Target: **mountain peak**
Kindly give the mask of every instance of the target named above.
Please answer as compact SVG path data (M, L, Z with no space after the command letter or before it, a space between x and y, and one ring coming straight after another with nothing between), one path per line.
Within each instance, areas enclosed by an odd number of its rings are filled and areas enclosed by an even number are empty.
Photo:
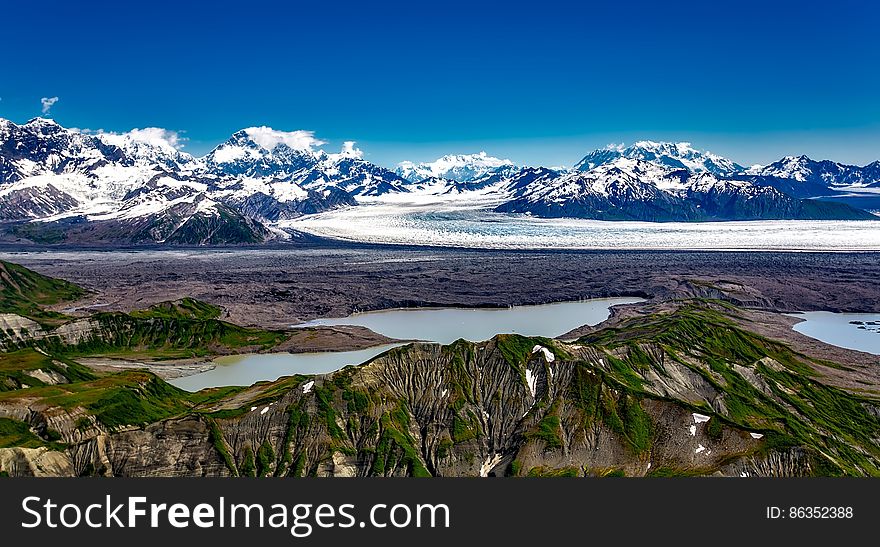
M35 117L28 120L25 125L49 125L56 126L61 127L54 119L48 118L39 117Z
M641 140L633 143L632 148L641 148L653 150L674 150L682 152L698 152L692 147L692 143L684 141L676 142L666 141Z
M591 152L575 165L576 170L587 171L620 158L637 159L651 162L675 168L683 168L696 173L707 172L717 175L730 175L743 170L743 167L730 160L707 151L701 151L692 147L691 142L669 142L644 140L634 142L630 147L622 144L613 144Z
M813 160L806 155L802 154L797 156L793 155L786 155L782 157L779 161L774 163L801 163L808 162Z
M313 152L314 147L323 145L325 142L317 139L312 131L301 130L289 131L289 132L277 130L266 126L245 128L234 135L243 134L253 143L267 151L273 151L278 145L283 145L292 149L296 150Z
M245 169L251 169L254 162L261 161L287 167L295 165L296 169L307 163L312 163L325 155L318 147L325 142L316 139L311 131L299 130L287 132L278 130L265 126L243 128L235 132L225 141L213 149L204 159L210 164L237 164L236 170L237 174L243 173Z
M38 117L36 117L29 120L22 126L44 132L48 131L49 132L56 133L64 130L64 128L53 119Z
M459 182L463 182L484 176L496 170L514 167L514 163L508 159L503 159L488 155L484 150L478 153L470 154L447 154L431 162L414 163L409 161L398 163L397 174L413 182L417 182L430 178L442 178Z
M870 186L876 184L876 180L868 169L855 166L838 163L830 160L814 160L805 155L787 155L777 161L763 167L749 169L748 174L794 180L803 183L810 183L817 187Z

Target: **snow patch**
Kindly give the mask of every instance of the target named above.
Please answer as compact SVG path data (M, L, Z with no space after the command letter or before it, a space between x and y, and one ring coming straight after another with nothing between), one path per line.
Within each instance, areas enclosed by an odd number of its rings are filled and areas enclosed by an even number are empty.
M543 352L546 360L550 363L554 362L555 356L549 349L543 346L539 345L535 345L531 353L533 354L539 351Z
M502 454L491 454L487 456L485 462L481 465L480 472L480 477L488 477L488 473L500 462L502 458Z
M269 410L269 406L265 406L260 413L261 415L265 415Z
M696 425L691 425L689 428L690 434L695 437L697 428Z
M763 434L758 433L750 432L750 436L755 439L759 439L763 437Z
M533 373L532 370L527 368L525 372L526 377L526 381L530 392L533 398L536 398L536 377Z
M698 454L706 450L706 446L705 448L702 444L699 444L695 451L695 454Z
M708 422L711 418L708 416L697 413L693 413L693 417L694 421L696 424Z
M309 393L312 389L314 385L315 381L309 381L303 385L302 391L303 395Z

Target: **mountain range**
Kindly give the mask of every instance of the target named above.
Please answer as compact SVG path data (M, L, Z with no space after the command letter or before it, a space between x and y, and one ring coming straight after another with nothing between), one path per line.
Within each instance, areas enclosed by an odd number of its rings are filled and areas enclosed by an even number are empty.
M105 244L127 243L232 244L291 239L301 235L277 226L282 221L338 208L407 201L425 203L442 197L446 203L472 204L477 196L486 207L500 213L516 213L544 217L570 217L602 220L699 221L778 219L877 219L869 211L830 200L855 193L880 193L880 161L861 167L788 156L767 166L746 168L720 156L695 149L690 144L640 141L630 146L614 145L589 153L570 170L520 166L486 154L448 155L427 163L403 162L393 170L370 163L350 141L337 153L326 153L309 131L284 132L261 126L240 130L201 158L180 151L161 129L147 128L123 134L86 132L62 127L52 120L37 118L20 125L0 118L0 225L5 238L40 243Z

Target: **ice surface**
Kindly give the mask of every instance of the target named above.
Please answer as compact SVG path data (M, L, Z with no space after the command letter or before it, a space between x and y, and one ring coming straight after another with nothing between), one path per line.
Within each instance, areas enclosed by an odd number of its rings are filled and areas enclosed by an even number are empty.
M390 244L511 249L528 248L610 249L782 250L805 251L880 250L880 219L876 221L760 221L684 223L613 222L575 219L542 219L521 215L510 215L452 206L438 207L435 198L425 196L423 202L411 195L403 198L411 201L405 206L401 203L376 203L319 214L285 222L283 226L322 236L346 240Z

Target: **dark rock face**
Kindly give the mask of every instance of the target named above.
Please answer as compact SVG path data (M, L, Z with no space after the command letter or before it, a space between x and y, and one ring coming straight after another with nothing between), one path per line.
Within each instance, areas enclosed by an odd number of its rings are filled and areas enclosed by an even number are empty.
M0 197L0 221L6 221L29 220L36 217L43 217L65 212L74 209L78 204L76 199L52 186L44 188L25 188L9 192Z
M143 429L121 432L108 436L104 444L96 440L85 445L79 455L83 461L91 462L105 460L109 465L104 472L118 476L224 476L230 474L221 456L210 441L210 425L205 419L194 417L150 425ZM89 471L87 464L83 472Z
M307 198L303 200L283 202L262 193L255 193L241 200L232 202L236 209L246 216L252 218L260 218L273 221L296 218L304 215L317 213L344 206L353 206L358 204L351 195L344 191L337 188L329 188L324 192L309 191Z
M583 196L559 202L542 201L536 202L521 198L510 201L496 207L495 212L514 213L526 213L545 218L582 218L607 221L628 220L655 222L760 220L875 220L877 216L841 203L794 199L778 192L766 192L758 199L739 192L713 192L707 193L691 193L687 199L678 199L672 196L660 195L651 200L635 198L610 199L598 196Z
M52 172L59 173L70 172L85 168L92 168L110 162L131 163L122 150L115 146L106 144L96 137L69 131L51 120L37 119L30 120L27 124L19 126L5 120L0 121L0 155L7 160L28 160L48 167ZM10 182L5 178L0 178L0 182Z
M654 222L685 221L699 220L704 216L695 205L666 194L659 193L649 200L626 195L610 198L602 196L588 195L556 202L552 201L533 201L521 198L515 199L496 207L495 212L516 213L526 213L545 218L580 218L611 221L620 220L633 220Z

